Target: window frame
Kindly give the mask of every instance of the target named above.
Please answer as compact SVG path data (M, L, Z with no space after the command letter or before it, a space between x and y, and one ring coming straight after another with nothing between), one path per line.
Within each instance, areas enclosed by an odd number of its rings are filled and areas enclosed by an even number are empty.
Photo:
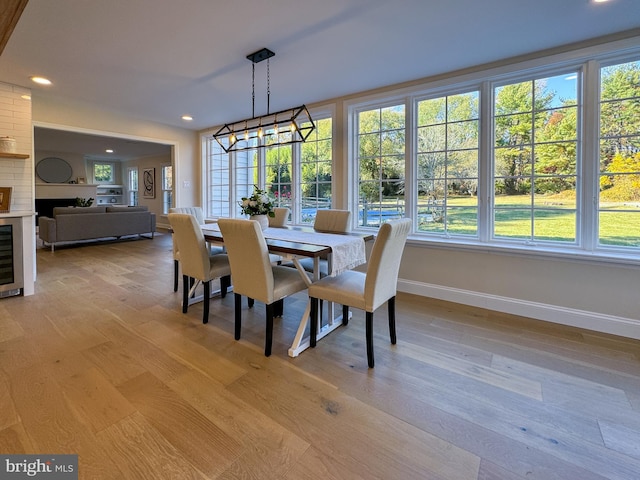
M348 186L350 190L349 207L352 211L357 202L358 168L355 161L357 157L357 111L405 99L408 106L416 97L435 97L441 95L451 95L479 85L480 97L479 209L478 239L439 237L418 232L415 227L415 192L405 192L407 206L405 216L414 219L414 228L408 240L409 244L419 246L437 245L442 248L480 250L503 254L518 254L569 259L592 262L640 264L640 248L620 247L598 244L597 208L593 201L598 198L599 128L599 83L600 67L640 60L640 46L632 39L628 39L509 64L459 75L454 74L417 85L352 99L345 101L346 149L349 166ZM490 220L493 210L493 85L504 84L522 79L544 78L576 69L583 74L578 84L577 100L578 104L576 212L576 245L566 245L544 242L532 244L514 242L493 238L493 225ZM412 107L407 113L407 185L415 183L408 175L415 175L417 163L414 159L417 146L415 137L416 113ZM356 226L357 230L366 231L370 229Z

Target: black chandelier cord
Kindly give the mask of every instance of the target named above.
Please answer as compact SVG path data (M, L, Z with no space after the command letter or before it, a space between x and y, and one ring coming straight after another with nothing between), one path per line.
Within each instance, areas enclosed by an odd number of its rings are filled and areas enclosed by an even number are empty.
M252 63L252 118L255 118L255 63Z
M267 115L271 114L270 113L270 68L269 70L270 62L268 58L267 60Z

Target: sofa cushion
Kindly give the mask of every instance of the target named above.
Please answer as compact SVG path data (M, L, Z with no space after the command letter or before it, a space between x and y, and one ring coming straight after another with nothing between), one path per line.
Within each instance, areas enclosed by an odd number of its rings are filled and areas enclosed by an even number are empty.
M122 213L123 212L127 213L134 212L144 212L148 211L148 207L146 206L110 206L106 207L106 212L118 212Z
M59 215L81 214L94 213L105 213L106 208L97 206L95 207L54 207L53 212L53 217L55 218Z

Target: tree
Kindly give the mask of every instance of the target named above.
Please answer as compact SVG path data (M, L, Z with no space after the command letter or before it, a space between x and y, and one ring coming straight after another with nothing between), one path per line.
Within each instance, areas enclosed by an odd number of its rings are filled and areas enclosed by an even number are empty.
M515 84L507 85L496 89L495 112L495 145L496 177L503 177L502 182L495 187L500 191L509 195L529 193L531 185L530 178L532 162L533 128L542 128L548 117L548 111L555 93L547 91L546 82L542 81L528 81Z

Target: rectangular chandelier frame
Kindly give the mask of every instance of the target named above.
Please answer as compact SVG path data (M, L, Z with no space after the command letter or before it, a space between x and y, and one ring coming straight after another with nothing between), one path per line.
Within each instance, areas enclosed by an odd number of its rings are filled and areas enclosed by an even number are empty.
M270 146L284 145L305 142L311 133L315 129L315 125L305 105L284 110L274 113L270 113L270 86L269 59L275 55L270 49L264 48L250 54L245 57L252 62L252 116L253 117L224 125L212 136L226 153ZM255 116L255 64L267 59L267 114L260 116Z
M305 142L315 128L315 124L312 119L306 105L287 109L274 113L225 124L212 136L226 153L270 146L284 145ZM251 142L251 140L260 140L264 142Z

